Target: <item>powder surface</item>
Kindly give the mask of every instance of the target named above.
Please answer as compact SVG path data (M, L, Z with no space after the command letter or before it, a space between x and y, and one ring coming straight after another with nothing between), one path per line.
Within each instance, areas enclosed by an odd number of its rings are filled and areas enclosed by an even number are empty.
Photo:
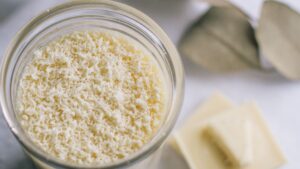
M62 160L80 164L107 164L126 157L137 151L151 139L161 124L165 102L164 86L159 67L155 61L136 45L124 36L102 31L78 31L57 38L46 45L34 51L33 58L26 66L19 83L17 108L19 112L19 119L23 128L31 139L44 151Z

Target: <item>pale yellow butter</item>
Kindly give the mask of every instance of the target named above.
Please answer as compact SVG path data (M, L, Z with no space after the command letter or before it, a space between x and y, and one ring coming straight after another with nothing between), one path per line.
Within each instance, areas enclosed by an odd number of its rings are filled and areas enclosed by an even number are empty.
M219 115L211 120L208 124L206 128L206 132L210 140L216 144L221 151L225 154L227 159L231 165L238 167L243 167L248 165L252 163L253 157L253 142L252 123L246 113L241 112L237 109L233 109Z
M205 128L205 123L206 119L209 119L220 113L224 110L229 109L233 107L233 103L221 95L219 94L215 94L211 97L200 106L191 117L187 119L182 128L175 132L174 137L175 142L178 150L182 153L188 164L191 169L224 169L223 161L216 155L218 155L215 151L214 147L204 138L203 132Z
M192 117L184 124L182 128L175 132L174 137L175 139L171 141L186 160L191 169L197 169L271 169L276 168L285 163L285 158L274 140L263 119L260 114L260 111L254 103L248 103L238 107L234 107L233 104L222 96L218 95L214 95L198 109Z

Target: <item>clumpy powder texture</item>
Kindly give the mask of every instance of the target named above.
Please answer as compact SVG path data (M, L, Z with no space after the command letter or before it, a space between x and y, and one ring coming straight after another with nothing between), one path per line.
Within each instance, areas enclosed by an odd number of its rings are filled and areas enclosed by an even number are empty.
M26 66L19 83L17 108L19 112L19 119L23 128L34 143L46 152L62 160L80 164L107 164L126 157L137 151L151 139L161 124L165 103L164 87L159 67L155 61L130 40L123 36L107 32L87 31L78 31L63 36L34 51L33 58Z

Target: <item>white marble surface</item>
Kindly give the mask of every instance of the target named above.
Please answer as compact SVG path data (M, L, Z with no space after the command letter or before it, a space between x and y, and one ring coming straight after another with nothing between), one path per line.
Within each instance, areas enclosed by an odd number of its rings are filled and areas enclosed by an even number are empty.
M289 81L274 71L270 72L247 71L247 72L224 75L219 75L207 72L198 67L182 56L186 72L186 76L185 97L182 111L178 121L177 128L185 118L192 113L193 109L214 91L220 91L236 102L239 103L249 100L255 100L263 111L263 115L268 123L271 130L287 158L289 162L281 169L296 169L300 168L299 157L298 152L300 152L300 82L294 81ZM182 34L188 25L194 20L199 17L206 7L198 1L188 0L124 0L124 2L131 4L151 16L154 20L158 22L176 44L177 44ZM20 7L4 19L0 19L0 58L8 42L18 29L34 15L60 1L61 0L29 0ZM24 155L15 139L9 131L3 118L0 114L0 169L28 169L33 168L32 163ZM162 159L161 169L186 169L188 168L183 161L166 147ZM256 0L256 2L237 0L231 0L241 4L247 11L251 11L254 17L258 15L257 10L260 0ZM290 0L292 5L296 8L300 7L300 2Z

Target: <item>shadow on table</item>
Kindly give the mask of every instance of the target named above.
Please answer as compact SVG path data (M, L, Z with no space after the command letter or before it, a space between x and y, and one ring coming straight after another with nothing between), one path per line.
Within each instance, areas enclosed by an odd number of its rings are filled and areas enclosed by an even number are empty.
M28 157L25 157L19 160L15 161L12 163L5 165L5 167L3 169L37 169L33 163ZM2 164L0 164L0 168L2 169L2 167L1 166Z
M174 149L175 148L172 148L170 144L165 144L167 145L164 145L159 166L159 169L189 169L189 168L186 162L181 155L177 153Z
M0 0L1 5L0 6L0 24L5 18L9 17L9 15L13 14L13 13L20 5L24 3L23 0Z

